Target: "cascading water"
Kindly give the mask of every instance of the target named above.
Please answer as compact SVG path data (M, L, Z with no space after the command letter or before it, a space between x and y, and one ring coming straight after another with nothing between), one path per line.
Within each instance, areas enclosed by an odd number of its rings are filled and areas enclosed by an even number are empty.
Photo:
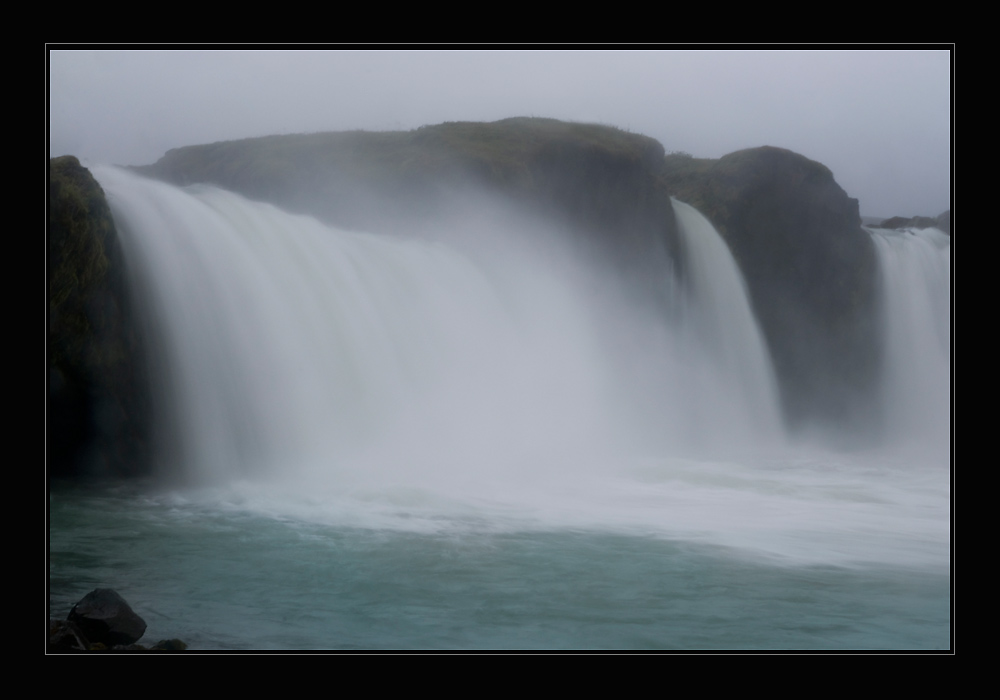
M937 228L900 230L871 229L880 259L886 362L883 393L887 426L891 438L898 442L905 441L919 450L930 447L940 453L950 444L950 341L951 238Z
M777 439L781 432L777 390L763 338L752 313L743 279L725 243L708 220L692 206L672 199L685 252L685 266L691 299L685 306L685 326L690 326L696 354L708 353L712 362L711 374L723 384L717 386L719 396L699 422L704 425L716 424L716 431L724 431L731 440L735 431L740 431L744 450L748 442L766 443ZM717 413L722 407L731 412L729 422L719 430Z
M192 188L186 192L110 170L101 176L114 194L115 218L126 233L129 252L152 287L156 315L165 324L165 394L183 451L173 455L191 473L219 481L264 472L293 476L303 468L333 473L360 459L354 471L407 470L424 485L441 474L464 479L490 462L494 478L533 462L530 471L545 470L557 462L586 462L628 433L629 397L614 389L617 364L640 364L645 376L669 376L659 428L676 447L691 448L719 442L719 435L745 443L775 437L779 426L776 397L766 354L734 262L712 226L690 206L675 202L690 269L686 313L679 327L667 328L662 319L634 320L656 326L667 342L622 359L602 351L598 324L571 280L521 260L518 274L473 260L439 244L351 233L328 228L310 217L293 216L215 188Z
M331 229L308 217L290 215L213 188L196 188L185 192L109 170L101 175L114 194L115 219L126 234L128 251L154 289L155 314L166 325L165 405L178 425L183 454L171 455L199 479L229 480L251 474L332 476L347 470L393 480L406 473L424 485L442 476L465 478L481 470L481 463L505 459L515 471L525 459L553 459L556 445L573 454L583 434L591 451L600 443L602 430L598 419L602 375L591 328L559 282L531 276L509 294L461 253L419 240L389 239Z
M113 569L152 605L191 627L168 631L204 648L831 648L948 645L948 463L915 470L879 456L836 455L786 444L782 431L772 373L735 264L717 233L694 209L675 202L687 275L675 288L684 311L669 322L586 291L592 270L555 270L518 251L495 255L513 236L488 245L489 255L430 242L344 232L211 187L174 188L110 168L94 170L109 199L156 338L165 473L183 473L185 486L131 498L115 492L101 501L102 524L113 510L126 530L105 542ZM86 505L56 496L52 532L54 599L72 606L83 571L69 555L85 532ZM93 584L119 586L99 557ZM635 334L628 343L606 342L620 332ZM139 531L142 547L119 551ZM926 585L913 587L912 571L919 571Z

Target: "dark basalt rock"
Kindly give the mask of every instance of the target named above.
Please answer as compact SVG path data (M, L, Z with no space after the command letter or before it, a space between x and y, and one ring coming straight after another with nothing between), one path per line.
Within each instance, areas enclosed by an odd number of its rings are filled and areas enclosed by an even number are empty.
M102 476L136 474L145 471L147 436L146 383L142 349L132 319L123 259L111 213L101 187L74 156L65 156L49 161L48 257L48 371L49 467L51 476L90 474Z
M91 645L102 644L108 647L134 644L146 631L146 622L135 613L124 599L112 589L95 589L74 606L67 619L81 630Z
M682 154L667 156L663 182L674 196L696 207L709 218L727 242L745 278L754 309L772 354L787 419L790 423L833 422L857 428L872 425L874 406L869 388L874 385L881 359L873 325L877 269L876 253L869 234L861 226L857 200L848 197L825 166L793 152L772 146L735 152L717 160L698 159Z
M909 218L896 216L882 221L877 227L886 229L925 228L937 228L946 233L951 234L951 212L948 210L935 217L931 217L917 216Z
M75 624L67 620L54 620L49 620L49 650L54 651L87 651L90 647L90 643L83 631Z

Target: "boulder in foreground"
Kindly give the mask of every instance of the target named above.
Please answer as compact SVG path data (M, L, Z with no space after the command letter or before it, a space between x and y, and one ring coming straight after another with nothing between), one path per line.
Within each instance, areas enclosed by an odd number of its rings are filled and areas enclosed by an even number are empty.
M146 622L135 613L124 599L112 589L95 589L74 606L67 620L77 626L91 643L100 643L108 646L132 644L142 637L146 629Z

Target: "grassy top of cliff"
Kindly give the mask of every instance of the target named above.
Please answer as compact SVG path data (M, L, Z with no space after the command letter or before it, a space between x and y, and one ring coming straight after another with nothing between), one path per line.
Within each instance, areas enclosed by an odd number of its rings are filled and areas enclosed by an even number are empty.
M664 150L657 140L609 126L518 116L494 122L451 122L398 132L349 131L260 137L172 149L155 164L135 168L138 172L178 184L209 183L297 212L311 214L334 224L373 230L390 230L395 222L428 219L446 209L454 194L475 187L515 198L519 203L569 215L597 226L606 225L644 199L653 200L657 174L662 166Z
M555 150L574 150L657 169L664 152L661 145L653 139L609 126L558 121L554 119L518 117L492 122L448 122L407 131L391 132L352 131L270 136L183 147L169 151L156 164L135 168L140 172L181 184L206 182L252 190L268 185L272 188L311 177L342 172L375 189L388 189L417 180L463 181L470 177L483 184L522 188L533 186L533 167Z

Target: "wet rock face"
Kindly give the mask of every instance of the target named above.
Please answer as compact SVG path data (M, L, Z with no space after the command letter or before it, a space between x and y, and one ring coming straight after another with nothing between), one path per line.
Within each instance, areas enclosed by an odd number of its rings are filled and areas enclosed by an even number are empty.
M95 589L74 606L67 619L83 633L91 644L100 643L108 647L132 644L142 637L146 629L146 622L133 611L126 601L112 589Z
M792 424L817 422L862 427L871 422L871 391L880 367L880 353L873 327L877 272L876 253L869 234L862 229L857 200L848 197L825 166L786 149L764 147L735 152L715 161L674 155L667 157L664 179L672 194L702 211L725 238L745 278L753 307L771 352L787 419Z
M125 267L112 216L103 191L89 171L72 155L50 160L48 227L48 362L49 473L53 476L122 476L142 473L146 470L148 431L145 365L126 284Z

